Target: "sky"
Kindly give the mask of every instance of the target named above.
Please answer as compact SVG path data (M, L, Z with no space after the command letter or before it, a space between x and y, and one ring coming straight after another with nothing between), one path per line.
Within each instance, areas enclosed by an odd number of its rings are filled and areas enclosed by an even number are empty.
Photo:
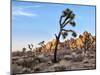
M77 32L78 35L84 33L82 32L86 31L90 32L93 35L95 35L95 6L78 5L64 4L45 3L28 2L21 2L14 0L12 0L12 51L19 50L20 50L24 47L28 48L27 47L27 44L31 44L31 43L35 45L35 47L39 46L37 44L42 41L47 41L51 40L55 38L54 34L56 33L57 34L59 30L59 19L62 13L62 11L66 9L67 8L71 9L75 14L76 15L75 18L76 25L77 26L73 27L69 25L65 28L67 29L71 29ZM71 34L69 34L68 38L72 37L71 36Z

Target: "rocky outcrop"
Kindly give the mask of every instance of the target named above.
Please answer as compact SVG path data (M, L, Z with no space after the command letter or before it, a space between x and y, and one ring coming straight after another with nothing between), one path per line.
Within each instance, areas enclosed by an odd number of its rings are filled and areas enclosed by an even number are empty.
M54 50L56 45L56 39L52 39L54 40L49 41L46 45L45 47L48 52L49 50L49 52Z
M64 42L66 45L67 49L72 49L70 50L75 49L81 50L80 49L84 48L86 42L89 48L93 48L91 47L95 46L96 41L96 37L91 35L91 34L86 31L81 35L79 35L79 37L75 39L72 38L67 40Z
M68 39L63 42L59 42L58 47L58 49L63 50L64 49L68 50L66 49L77 50L84 49L85 45L85 42L87 43L87 44L89 48L90 49L94 47L95 47L96 41L96 36L92 36L91 34L86 31L81 35L79 35L79 37L75 39L74 38ZM39 52L45 53L46 52L47 53L51 52L55 52L54 51L56 44L56 39L52 39L52 40L47 42L43 48L42 47L38 47L36 51ZM87 41L89 42L87 42L85 41Z

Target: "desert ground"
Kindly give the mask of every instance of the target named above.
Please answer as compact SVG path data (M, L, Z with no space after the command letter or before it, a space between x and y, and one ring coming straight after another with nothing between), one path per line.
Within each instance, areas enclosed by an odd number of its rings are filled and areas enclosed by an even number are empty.
M12 56L12 74L19 74L23 73L24 74L31 73L35 73L50 72L64 71L79 70L86 70L95 69L96 67L96 52L95 48L89 50L85 53L84 54L83 50L73 50L67 49L69 50L64 49L62 50L58 50L57 55L57 59L58 57L57 61L59 62L55 63L53 61L53 53L42 53L26 52L25 55L22 55L20 51L20 55L16 56Z
M20 51L12 52L12 61L11 66L12 74L16 75L17 74L21 74L38 73L51 72L66 71L83 70L87 70L96 69L96 37L91 35L90 34L91 33L85 32L82 36L78 38L76 39L72 39L68 40L61 43L60 41L57 52L57 61L55 64L54 60L54 56L55 46L56 40L52 40L51 42L49 41L45 46L42 42L41 47L33 49L32 50L33 45L28 45L28 46L30 50L28 51L26 51L26 48L23 48L22 51ZM89 33L89 36L88 37L85 35L88 35ZM83 35L83 37L81 40L81 38ZM84 39L85 37L85 40L82 40Z

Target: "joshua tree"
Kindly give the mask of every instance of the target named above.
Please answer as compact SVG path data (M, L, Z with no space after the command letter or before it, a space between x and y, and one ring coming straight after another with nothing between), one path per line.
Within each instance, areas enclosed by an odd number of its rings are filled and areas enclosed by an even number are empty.
M41 41L41 42L37 44L40 45L43 49L45 45L45 43L44 45L45 41Z
M28 48L29 48L31 52L32 50L34 45L32 44L28 44Z
M71 30L69 30L65 29L65 26L70 25L75 26L76 24L74 20L75 16L76 15L72 12L74 11L72 11L68 8L63 11L61 16L60 17L59 23L60 27L60 29L57 36L55 33L56 40L56 44L54 54L54 61L56 64L57 60L57 56L56 58L57 54L57 49L59 42L61 34L64 40L68 34L68 32L72 32L72 36L76 37L77 35L75 31Z
M22 48L23 55L25 55L26 50L25 46L24 48Z

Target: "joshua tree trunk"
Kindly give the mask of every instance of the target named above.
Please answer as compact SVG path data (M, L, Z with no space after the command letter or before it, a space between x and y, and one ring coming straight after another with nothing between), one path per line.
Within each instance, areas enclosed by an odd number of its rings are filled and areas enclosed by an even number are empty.
M59 42L59 41L61 34L62 30L61 29L58 35L58 37L55 33L56 40L56 44L54 54L54 63L58 62L57 61L57 50Z

